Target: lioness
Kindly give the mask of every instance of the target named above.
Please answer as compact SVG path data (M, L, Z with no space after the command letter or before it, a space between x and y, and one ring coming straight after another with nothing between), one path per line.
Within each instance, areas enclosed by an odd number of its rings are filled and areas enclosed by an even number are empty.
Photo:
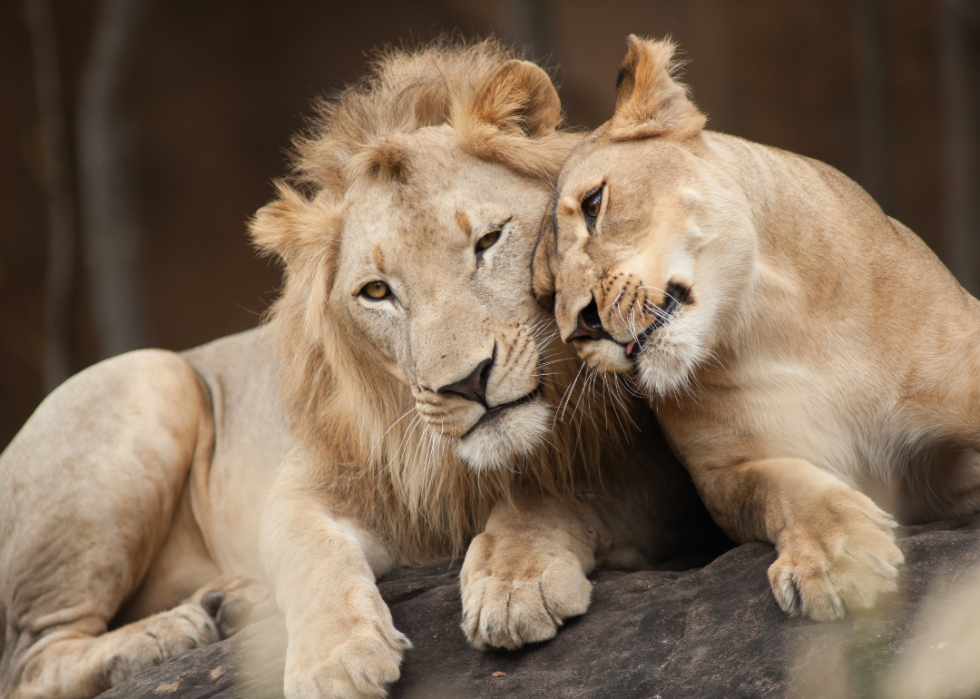
M553 302L560 332L594 368L635 375L716 522L735 540L774 543L779 556L769 570L772 591L784 611L824 620L873 604L880 594L894 589L902 555L893 540L893 516L906 523L938 519L976 511L980 505L980 304L962 289L927 247L907 227L885 215L859 186L824 163L703 129L705 120L675 78L674 44L631 37L619 77L615 114L571 153L560 174L550 232L544 233L535 256L535 291L544 302Z
M665 523L687 506L683 481L653 487L639 457L657 443L626 445L611 408L576 409L567 390L578 368L529 288L531 255L560 163L580 137L559 129L560 101L547 74L491 42L386 52L365 79L319 107L319 119L297 146L296 177L252 221L254 243L285 262L285 287L265 326L181 354L147 349L108 360L77 375L47 398L0 458L0 612L5 620L0 679L1 697L89 697L187 649L214 641L278 606L289 632L285 678L286 697L377 697L396 678L408 639L395 629L374 578L397 566L465 554L462 576L463 629L474 646L513 648L552 637L565 618L585 612L592 587L585 576L598 562L643 567L674 554L680 542ZM667 456L654 453L651 467L671 469Z

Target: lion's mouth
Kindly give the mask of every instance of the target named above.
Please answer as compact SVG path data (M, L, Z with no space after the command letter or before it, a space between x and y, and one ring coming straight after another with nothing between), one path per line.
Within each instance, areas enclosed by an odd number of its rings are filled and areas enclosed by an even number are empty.
M656 317L653 323L632 338L624 345L627 357L634 358L638 357L646 342L653 333L672 319L682 304L690 303L690 290L685 286L670 281L667 287L663 304L656 306L654 312Z
M541 391L540 384L536 389L513 401L495 406L486 411L475 424L468 429L459 439L465 440L469 435L482 426L486 425L498 418L508 411L530 403L536 400Z

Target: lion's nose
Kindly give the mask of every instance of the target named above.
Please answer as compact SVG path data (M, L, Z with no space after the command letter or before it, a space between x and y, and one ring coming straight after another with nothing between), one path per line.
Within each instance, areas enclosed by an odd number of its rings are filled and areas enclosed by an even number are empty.
M486 388L491 368L493 364L495 354L495 350L493 355L479 363L465 379L441 387L437 391L442 394L456 394L468 400L477 402L489 409L486 399Z
M583 338L587 338L595 340L604 339L609 339L611 336L604 330L597 306L596 302L593 295L588 304L579 311L577 322L577 327L563 340L567 343L575 339Z

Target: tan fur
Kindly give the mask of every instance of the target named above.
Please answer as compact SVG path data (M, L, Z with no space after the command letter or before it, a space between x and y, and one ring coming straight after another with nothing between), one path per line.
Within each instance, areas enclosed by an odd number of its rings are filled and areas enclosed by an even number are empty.
M615 115L571 154L562 171L554 208L555 229L544 233L535 260L535 290L546 301L553 295L561 336L570 337L593 297L605 336L581 336L573 341L582 357L597 368L634 374L717 522L737 541L772 541L780 554L769 573L774 593L783 609L821 619L840 617L846 608L870 607L881 593L895 589L900 553L892 539L893 516L910 523L974 512L980 504L980 307L911 231L885 215L857 185L823 163L694 127L704 121L673 76L672 43L631 39L623 72L636 77L621 84ZM601 209L590 232L582 201L601 186ZM668 290L679 302L667 318Z
M279 606L289 632L284 693L289 697L380 697L396 678L407 639L395 629L374 580L395 566L462 555L463 630L475 647L514 647L552 637L565 618L587 610L591 587L585 575L598 563L644 567L675 554L682 538L656 524L683 517L689 504L659 445L628 428L628 398L615 392L583 393L577 363L530 292L531 253L559 164L579 137L559 129L558 97L546 73L490 42L385 53L367 78L321 106L319 120L297 144L296 175L251 222L255 244L285 261L285 287L265 326L181 354L146 350L108 360L73 378L46 400L0 458L0 608L6 620L6 645L0 665L0 697L89 697L160 661L229 633ZM360 293L370 281L386 283L395 296L378 302ZM496 241L478 253L478 240L497 231Z

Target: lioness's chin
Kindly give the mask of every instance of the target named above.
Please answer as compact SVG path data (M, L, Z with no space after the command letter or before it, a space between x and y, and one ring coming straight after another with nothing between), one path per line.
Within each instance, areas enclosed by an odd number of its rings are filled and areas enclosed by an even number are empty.
M662 341L649 341L644 345L635 362L638 384L649 394L668 396L678 393L687 386L699 361L700 352L688 345Z
M635 372L640 386L649 394L670 395L682 390L687 384L698 361L699 352L686 344L678 344L657 336L649 337L637 356L629 357L623 344L608 340L591 340L576 343L579 355L589 366L602 372L623 374Z
M588 364L588 366L601 372L626 374L634 370L635 366L631 358L627 357L625 349L621 344L608 340L588 340L575 342L576 350L580 358Z
M535 396L529 401L497 413L487 413L475 427L456 443L455 451L458 457L464 461L475 471L488 471L500 468L514 468L543 443L550 429L553 411L540 397Z

